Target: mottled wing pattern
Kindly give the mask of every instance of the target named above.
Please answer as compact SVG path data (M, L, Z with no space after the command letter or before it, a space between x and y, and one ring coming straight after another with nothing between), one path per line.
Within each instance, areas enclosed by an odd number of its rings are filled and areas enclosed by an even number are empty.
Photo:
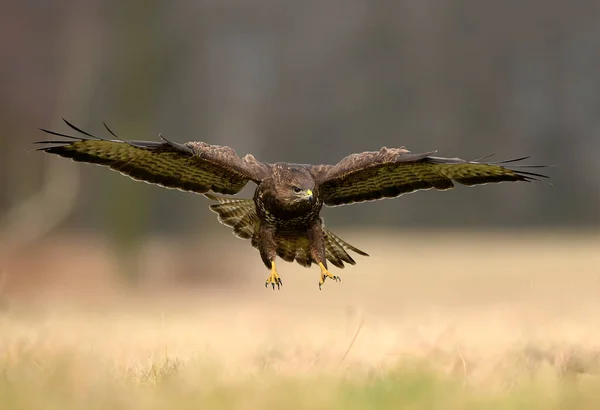
M223 224L232 228L235 235L242 239L251 239L257 234L260 221L255 209L255 205L253 199L243 199L228 197L224 197L211 194L205 194L206 197L219 203L210 205L210 209L214 212L218 214L218 220Z
M491 162L468 161L458 158L445 158L432 156L435 152L413 154L403 148L391 149L383 148L378 152L368 152L350 155L333 166L319 166L313 171L320 186L320 191L326 205L334 206L394 197L417 190L430 189L446 190L454 187L453 181L468 186L507 181L534 181L548 176L521 170L523 168L542 167L535 165L520 165L514 164L529 157L525 157L507 161Z
M95 136L79 129L65 120L68 125L82 135L77 137L46 130L42 130L49 134L67 138L67 140L41 141L37 143L50 145L40 150L78 161L106 166L132 178L165 187L200 193L212 191L227 194L233 194L239 192L249 180L258 182L268 175L268 165L258 162L250 154L242 159L237 156L234 150L228 147L207 144L201 142L175 143L162 138L161 142L110 140ZM115 134L107 127L108 131L117 138Z

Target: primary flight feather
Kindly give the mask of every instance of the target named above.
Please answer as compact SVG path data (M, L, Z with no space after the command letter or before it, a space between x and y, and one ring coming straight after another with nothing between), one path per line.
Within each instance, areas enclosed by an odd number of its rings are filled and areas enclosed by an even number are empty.
M364 252L342 240L327 229L319 215L323 205L335 206L395 197L418 190L431 189L445 190L453 187L455 182L468 186L509 181L537 181L548 176L524 170L543 166L518 164L529 157L497 162L468 161L458 158L434 157L435 151L415 155L404 148L383 148L378 151L349 155L335 165L311 165L287 163L262 163L249 154L240 158L232 148L199 142L175 143L162 137L160 142L122 140L105 125L106 129L115 139L108 139L90 134L64 120L66 124L82 135L74 136L42 129L46 133L67 139L40 141L36 143L48 145L40 150L77 161L102 165L135 179L166 187L203 194L218 203L209 206L217 214L220 222L233 228L235 236L250 240L271 272L265 284L279 287L282 283L275 266L276 256L290 262L296 261L303 266L319 265L321 271L319 288L328 277L338 282L339 278L327 270L327 261L342 269L345 263L356 264L348 251L367 256ZM213 193L232 195L239 192L250 181L257 184L253 199L220 196Z

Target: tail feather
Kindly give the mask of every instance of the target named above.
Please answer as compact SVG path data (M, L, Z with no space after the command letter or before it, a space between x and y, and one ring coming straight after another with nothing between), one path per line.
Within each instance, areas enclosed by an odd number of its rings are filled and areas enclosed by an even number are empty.
M326 257L333 265L339 268L344 268L344 262L354 265L357 262L350 256L346 250L347 249L363 256L369 256L367 253L349 244L330 231L324 226L322 227L325 238Z
M295 235L291 236L283 234L278 234L275 236L276 242L276 252L279 257L288 262L296 262L305 267L310 267L313 262L310 250L310 242L306 236L299 236Z
M210 209L218 215L218 220L223 224L232 228L235 235L243 239L252 239L252 246L257 247L256 239L260 223L253 200L221 196L210 194L203 194L208 198L219 203L210 205ZM306 236L297 236L287 237L284 232L282 237L277 237L277 245L276 252L279 257L288 262L297 261L301 266L309 267L313 262L310 250L310 244ZM323 226L326 257L335 267L344 268L344 262L354 265L355 261L346 250L350 250L364 256L368 256L368 254L349 244Z

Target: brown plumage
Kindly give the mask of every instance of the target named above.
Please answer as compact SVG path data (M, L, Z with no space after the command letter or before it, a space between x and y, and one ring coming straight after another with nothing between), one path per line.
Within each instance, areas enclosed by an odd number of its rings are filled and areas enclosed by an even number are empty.
M171 188L203 194L208 198L217 202L209 207L217 214L220 222L233 228L234 234L243 239L250 239L253 246L258 249L264 264L272 271L265 284L279 287L282 283L275 268L276 256L288 262L296 261L303 266L319 265L321 272L319 288L326 278L340 280L327 270L327 261L342 269L345 263L356 264L347 251L368 255L339 238L327 229L319 215L322 205L334 206L394 197L417 190L430 189L446 190L452 188L455 182L468 186L509 181L536 181L547 176L522 170L541 166L516 164L528 157L498 162L468 161L457 158L435 157L435 151L415 155L404 148L383 148L378 151L349 155L335 165L312 165L281 163L262 163L249 154L240 159L232 148L199 142L175 143L162 138L161 142L121 140L105 125L114 140L98 137L81 130L65 120L66 124L83 135L78 137L46 130L43 132L68 139L37 142L49 145L41 150L78 161L107 166L134 179ZM218 196L212 193L237 194L249 181L257 183L253 199Z

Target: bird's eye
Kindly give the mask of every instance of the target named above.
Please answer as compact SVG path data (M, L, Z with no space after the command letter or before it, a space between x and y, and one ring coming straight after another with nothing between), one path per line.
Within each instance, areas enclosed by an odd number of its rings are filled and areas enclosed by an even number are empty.
M302 191L302 189L296 186L293 186L292 188L294 193L301 193Z

